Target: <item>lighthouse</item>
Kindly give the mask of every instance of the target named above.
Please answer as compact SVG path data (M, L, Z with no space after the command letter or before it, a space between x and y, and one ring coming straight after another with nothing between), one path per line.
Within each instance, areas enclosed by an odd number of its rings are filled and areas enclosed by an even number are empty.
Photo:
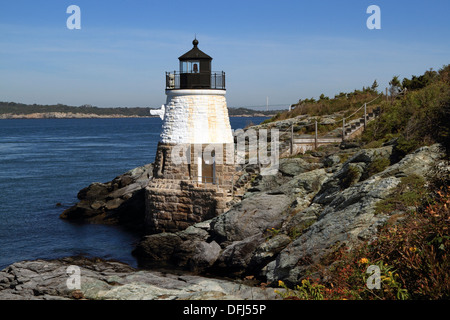
M155 158L152 181L146 189L146 226L152 232L173 231L183 229L192 224L210 218L225 211L235 172L234 159L234 140L230 124L226 100L225 71L212 71L212 58L199 49L199 41L194 38L192 49L179 57L179 70L165 73L165 85L166 103L158 110L151 110L152 115L159 115L163 122Z
M225 72L211 71L212 58L198 48L199 41L194 39L192 49L179 57L179 71L166 72L166 103L158 110L151 113L159 116L164 120L157 152L154 176L159 178L180 179L193 179L201 183L212 183L223 184L223 169L216 166L231 161L230 157L226 158L227 146L229 153L233 142L233 137L229 119L225 93ZM185 146L184 162L188 166L176 166L181 161L170 156L181 150L180 146ZM205 156L205 148L212 153ZM220 155L220 160L216 157ZM174 147L178 148L175 152ZM190 155L185 152L189 151Z

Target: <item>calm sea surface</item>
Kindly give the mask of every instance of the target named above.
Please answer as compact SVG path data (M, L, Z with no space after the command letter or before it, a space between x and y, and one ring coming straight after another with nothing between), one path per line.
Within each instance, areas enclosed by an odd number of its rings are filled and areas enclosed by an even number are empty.
M119 227L90 224L76 224L59 219L60 212L77 202L76 196L79 190L94 182L107 182L133 168L153 162L162 122L159 118L134 118L130 119L54 119L0 120L0 270L16 261L42 258L49 259L79 254L119 260L136 267L137 263L131 253L140 236L126 231ZM248 123L258 124L266 118L260 117L245 118L233 117L229 119L233 129L244 128Z

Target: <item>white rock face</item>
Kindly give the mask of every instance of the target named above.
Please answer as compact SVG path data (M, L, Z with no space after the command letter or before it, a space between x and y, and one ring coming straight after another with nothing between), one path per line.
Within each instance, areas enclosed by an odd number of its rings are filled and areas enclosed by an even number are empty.
M167 100L164 106L164 122L161 135L161 142L166 143L179 144L183 143L192 144L233 143L233 138L229 120L225 94L226 90L218 90L186 89L184 90L166 90Z

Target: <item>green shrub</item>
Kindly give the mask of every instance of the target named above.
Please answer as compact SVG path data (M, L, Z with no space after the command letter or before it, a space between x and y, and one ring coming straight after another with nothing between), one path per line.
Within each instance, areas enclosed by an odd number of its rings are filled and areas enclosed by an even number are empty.
M274 121L272 119L274 118L269 118L265 120L260 123L261 124L266 124Z
M421 142L419 140L415 139L411 139L407 140L404 136L400 136L395 145L393 151L397 158L401 159L408 154L415 150L419 147L421 146Z
M384 213L387 214L397 210L402 211L407 211L409 207L416 206L425 200L424 197L426 197L426 193L424 189L425 181L423 177L414 174L402 178L400 183L396 186L391 194L386 198L380 201L376 204L375 211L376 214Z
M324 300L324 292L325 286L315 283L311 283L309 279L304 279L301 281L301 285L295 285L294 291L286 286L283 281L278 281L279 286L284 289L283 291L275 290L275 292L282 298L288 300Z
M294 240L304 233L305 231L306 230L316 222L316 219L313 219L305 221L289 230L288 235L292 240Z
M348 169L344 178L339 182L341 182L340 184L343 189L345 189L349 187L357 182L361 176L361 173L356 166L349 165Z
M382 146L383 144L383 140L374 140L372 141L371 141L364 145L363 148L365 149L378 148Z
M416 90L409 91L406 95L391 102L384 102L380 105L382 111L380 117L368 124L366 129L361 138L366 143L376 140L386 141L390 138L395 137L399 137L394 147L394 156L399 160L407 154L422 146L429 145L436 142L441 143L445 148L448 156L450 149L450 121L448 121L450 114L450 86L444 75L448 67L444 71L440 71L442 76L434 78L427 83L427 85Z
M381 172L387 168L390 164L390 160L388 158L382 157L376 157L375 160L372 161L366 170L367 172L368 177L369 177L377 173Z

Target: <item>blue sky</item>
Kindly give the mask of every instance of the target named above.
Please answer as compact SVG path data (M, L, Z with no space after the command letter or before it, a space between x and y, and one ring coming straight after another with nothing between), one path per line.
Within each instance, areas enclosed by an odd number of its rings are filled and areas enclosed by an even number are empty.
M192 48L192 41L196 33L201 50L213 57L213 69L227 72L227 99L229 107L265 105L267 96L271 105L288 105L304 98L317 97L322 93L329 96L371 85L375 79L383 90L393 76L408 77L421 74L429 68L438 69L450 62L450 1L381 1L377 0L313 1L284 0L194 1L93 0L11 1L0 0L0 101L46 104L62 103L70 105L90 104L101 107L158 107L165 102L164 87L165 83L164 72L178 69L178 57ZM67 7L74 4L81 8L81 30L70 30L66 28ZM381 8L381 30L370 30L366 27L367 7L373 4Z

